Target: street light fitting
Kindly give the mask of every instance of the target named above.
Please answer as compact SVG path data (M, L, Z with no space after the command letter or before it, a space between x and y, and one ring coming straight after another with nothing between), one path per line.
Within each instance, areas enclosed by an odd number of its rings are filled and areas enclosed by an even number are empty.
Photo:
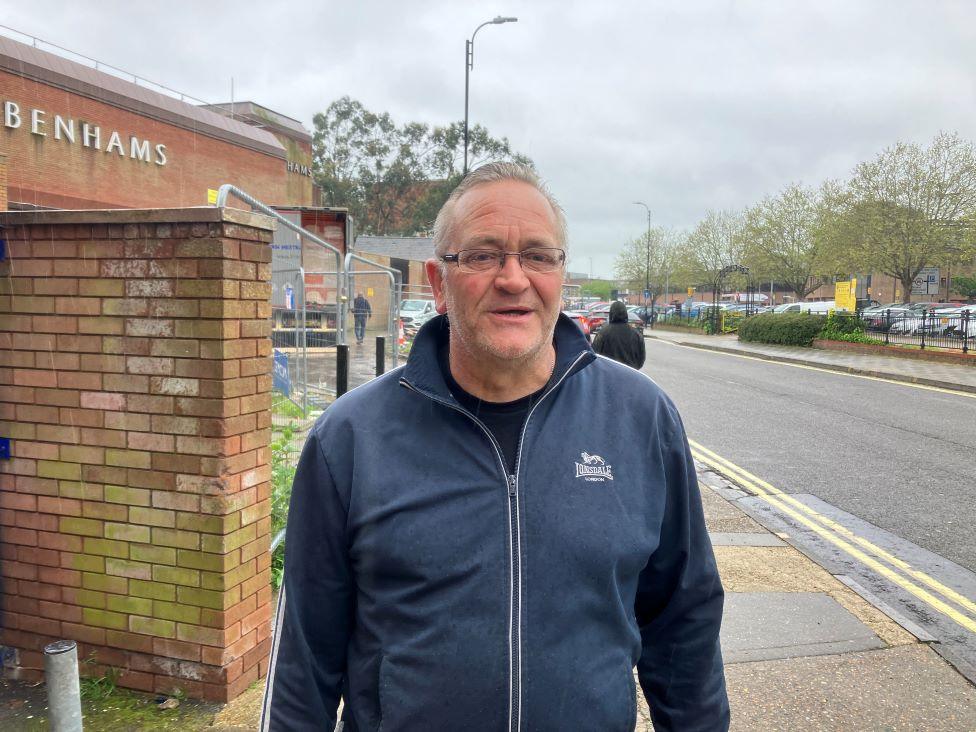
M473 70L473 50L475 37L480 29L489 24L501 24L518 21L518 17L504 16L497 16L493 19L485 22L479 25L474 31L470 39L465 41L465 103L464 126L464 158L462 175L467 175L468 169L468 155L469 139L468 118L469 96L469 75L471 70Z

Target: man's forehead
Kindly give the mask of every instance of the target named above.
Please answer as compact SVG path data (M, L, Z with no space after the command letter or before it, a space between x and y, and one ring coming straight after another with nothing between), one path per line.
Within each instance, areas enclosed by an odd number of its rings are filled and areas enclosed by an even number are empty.
M460 197L455 204L455 232L471 238L488 240L504 236L502 230L516 225L526 236L553 244L556 237L556 217L547 199L534 187L521 181L499 181L476 186Z

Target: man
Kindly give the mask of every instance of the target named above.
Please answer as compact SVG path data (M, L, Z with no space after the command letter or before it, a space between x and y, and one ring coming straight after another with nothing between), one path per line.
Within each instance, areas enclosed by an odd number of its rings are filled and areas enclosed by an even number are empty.
M343 699L342 732L369 730L590 730L630 732L636 723L634 665L658 730L726 730L729 716L719 641L723 594L703 519L695 472L679 416L670 400L645 375L593 354L577 326L558 312L567 238L563 213L531 170L502 162L471 171L450 197L435 221L435 255L426 265L440 316L422 326L406 365L346 394L329 408L307 438L294 483L287 534L287 556L263 713L262 730L328 729Z
M361 344L364 340L366 323L368 318L371 318L371 307L368 301L361 292L356 294L353 304L354 326L354 331L357 342Z
M643 366L646 355L643 335L629 325L629 313L625 304L618 301L611 304L608 319L608 324L601 328L593 342L593 349L597 353L625 364L638 370Z

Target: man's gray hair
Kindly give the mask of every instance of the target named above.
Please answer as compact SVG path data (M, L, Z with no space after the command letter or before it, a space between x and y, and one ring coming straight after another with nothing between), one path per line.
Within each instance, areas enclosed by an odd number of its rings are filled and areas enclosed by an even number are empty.
M567 224L563 209L553 196L546 185L530 166L514 162L491 162L469 172L452 192L440 210L434 223L433 238L436 256L446 254L451 244L452 229L454 224L453 215L456 202L467 192L480 185L508 180L519 181L529 184L543 195L552 209L556 225L555 233L558 245L564 249L567 249Z

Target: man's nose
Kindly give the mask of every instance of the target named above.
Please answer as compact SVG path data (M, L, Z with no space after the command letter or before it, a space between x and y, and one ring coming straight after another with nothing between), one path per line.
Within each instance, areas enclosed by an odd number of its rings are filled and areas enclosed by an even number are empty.
M520 263L520 258L516 256L507 256L502 267L497 273L495 279L495 285L499 288L511 292L520 292L526 289L529 285L529 281Z

